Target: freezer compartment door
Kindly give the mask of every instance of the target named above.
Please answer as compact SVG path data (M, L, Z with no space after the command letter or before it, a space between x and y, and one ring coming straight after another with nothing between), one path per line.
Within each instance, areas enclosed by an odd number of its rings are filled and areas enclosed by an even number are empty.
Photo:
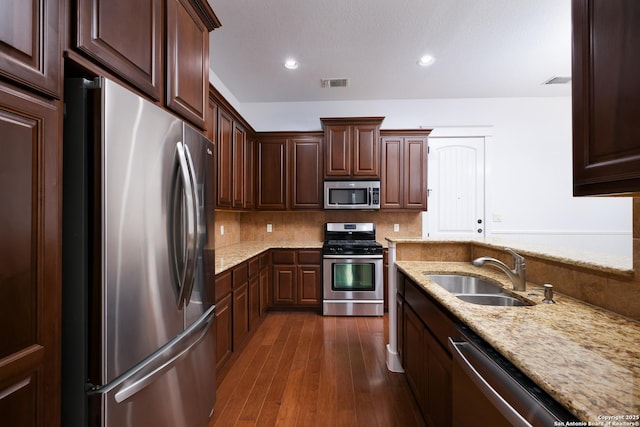
M216 382L214 357L215 353L214 311L212 306L200 320L196 322L182 334L138 366L95 393L101 397L101 404L106 427L205 427L214 407Z

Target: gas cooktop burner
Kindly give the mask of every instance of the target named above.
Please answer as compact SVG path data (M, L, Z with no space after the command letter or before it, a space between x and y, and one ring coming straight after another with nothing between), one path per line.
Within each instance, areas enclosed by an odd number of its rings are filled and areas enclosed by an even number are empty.
M375 224L371 223L327 223L325 226L325 241L323 247L323 253L326 255L382 255L382 245L375 240Z

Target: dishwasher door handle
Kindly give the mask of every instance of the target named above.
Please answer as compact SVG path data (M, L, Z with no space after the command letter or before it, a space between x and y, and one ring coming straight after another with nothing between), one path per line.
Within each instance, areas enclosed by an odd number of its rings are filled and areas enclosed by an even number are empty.
M466 341L455 341L449 336L449 346L452 351L454 362L458 364L471 380L501 414L515 427L533 427L530 423L500 395L474 367L473 365L465 355L465 353L470 353L477 358L483 358L493 365L492 361ZM500 369L497 365L495 369Z

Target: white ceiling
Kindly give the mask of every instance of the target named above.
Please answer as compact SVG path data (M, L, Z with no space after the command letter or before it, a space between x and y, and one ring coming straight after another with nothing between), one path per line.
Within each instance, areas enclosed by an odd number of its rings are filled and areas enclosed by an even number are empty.
M241 103L343 100L570 96L570 84L549 86L541 84L553 76L571 76L571 43L570 0L213 0L208 0L223 25L211 33L211 69ZM349 78L348 88L321 89L322 78ZM418 57L428 53L437 59L430 67L422 68L417 65ZM301 64L297 70L285 70L282 62L292 56Z

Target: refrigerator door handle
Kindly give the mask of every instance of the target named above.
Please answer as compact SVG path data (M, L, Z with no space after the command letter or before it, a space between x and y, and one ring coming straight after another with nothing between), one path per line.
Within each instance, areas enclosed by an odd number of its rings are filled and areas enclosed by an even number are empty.
M143 361L106 385L92 388L88 394L92 395L99 394L105 394L117 388L123 386L114 394L115 401L119 403L124 401L149 385L183 358L195 347L200 343L207 333L214 319L215 306L211 306L207 312L197 321L175 338Z
M177 303L179 310L183 308L185 300L185 293L192 284L194 269L196 258L197 232L198 223L197 222L197 199L193 199L195 193L192 175L185 152L186 145L179 141L176 145L179 173L184 189L184 196L186 200L186 218L179 218L186 221L186 236L184 260L184 264L181 273L178 257L182 256L177 249L174 241L174 258L179 291ZM174 203L182 204L180 200L176 200L179 193L174 196ZM174 239L175 241L175 228L179 225L174 223Z
M183 148L191 179L191 186L193 205L192 215L195 226L195 236L192 242L191 248L193 252L190 263L185 266L188 269L183 286L183 304L184 306L188 305L195 285L195 275L197 263L197 255L199 252L199 229L200 219L198 193L196 175L192 157L189 148L186 144L183 144Z

